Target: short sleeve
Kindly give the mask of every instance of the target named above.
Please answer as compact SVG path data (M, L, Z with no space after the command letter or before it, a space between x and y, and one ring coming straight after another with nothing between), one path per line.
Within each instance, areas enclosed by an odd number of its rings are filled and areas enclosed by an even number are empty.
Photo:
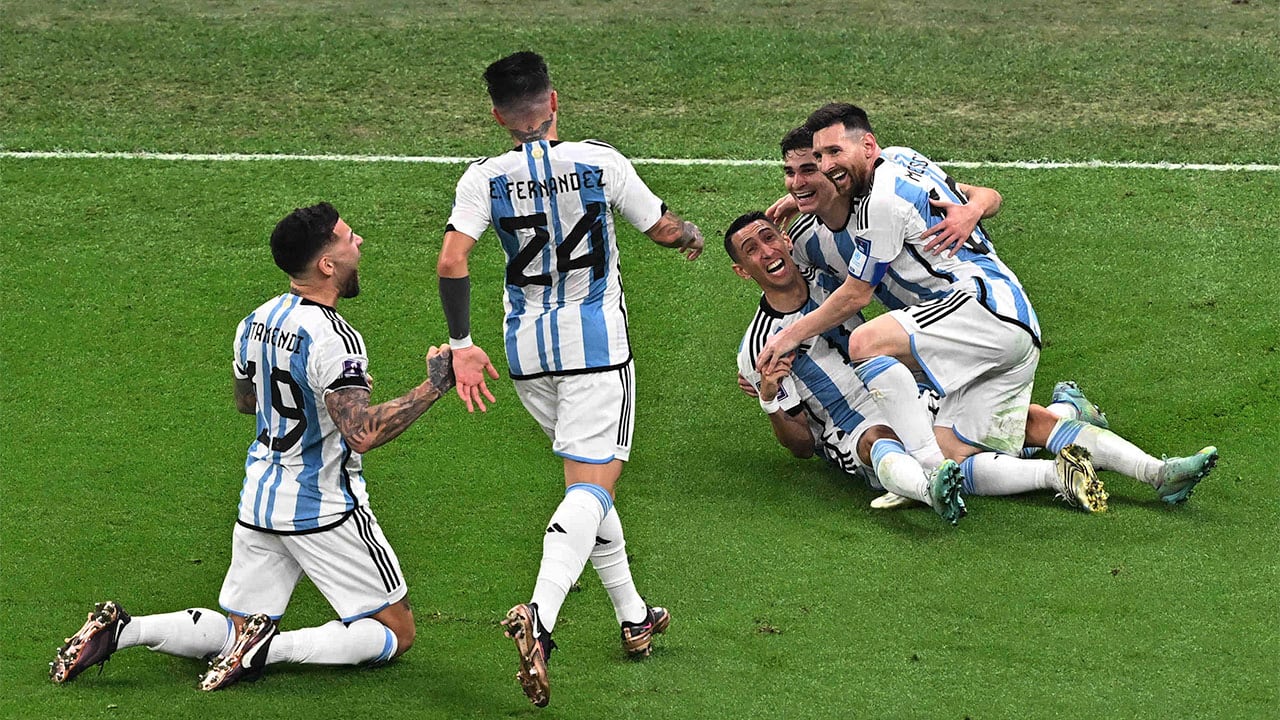
M361 336L350 326L343 324L340 332L327 333L317 339L314 345L309 370L311 385L319 396L333 391L352 387L370 390L368 378L369 363Z
M246 355L246 336L251 318L247 317L238 324L233 342L233 377L238 380L246 380L251 379L251 370Z
M642 232L646 232L655 226L665 213L665 205L647 186L640 177L629 160L619 153L616 156L612 182L613 191L610 195L611 206L632 225Z
M470 237L478 240L491 223L491 208L487 178L477 165L471 165L460 179L456 187L454 203L448 221L449 227Z

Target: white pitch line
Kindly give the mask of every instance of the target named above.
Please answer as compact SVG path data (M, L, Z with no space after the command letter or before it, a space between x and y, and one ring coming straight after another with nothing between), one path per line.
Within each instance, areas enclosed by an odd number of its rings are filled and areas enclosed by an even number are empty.
M0 159L112 159L205 162L300 161L309 162L396 163L424 164L465 164L478 158L472 157L325 154L170 153L148 152L35 151L0 151ZM940 165L965 169L998 168L1037 170L1060 169L1113 169L1180 170L1226 172L1280 172L1280 164L1214 164L1159 162L1122 162L1092 160L1067 162L1047 161L940 161ZM631 160L636 165L714 166L772 166L781 164L779 160L748 159L674 158L641 158Z

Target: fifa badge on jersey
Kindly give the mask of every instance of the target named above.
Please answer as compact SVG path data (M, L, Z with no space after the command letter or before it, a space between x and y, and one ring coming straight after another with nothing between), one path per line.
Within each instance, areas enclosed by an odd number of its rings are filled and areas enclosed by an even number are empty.
M343 362L343 368L340 377L357 378L364 378L366 374L361 360L357 359L348 359Z
M860 236L854 238L855 248L849 260L849 274L861 279L870 261L870 254L871 244L870 240Z

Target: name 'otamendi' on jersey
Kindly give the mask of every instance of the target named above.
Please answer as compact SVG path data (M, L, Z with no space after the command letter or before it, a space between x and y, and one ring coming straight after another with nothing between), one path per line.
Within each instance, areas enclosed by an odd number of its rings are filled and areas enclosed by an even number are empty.
M631 358L614 220L615 211L642 232L654 227L666 209L662 202L641 180L629 161L613 147L597 141L568 142L542 140L521 145L504 154L472 163L459 180L448 227L477 240L492 226L506 255L504 344L512 378L519 378L602 370L623 366Z
M242 525L274 533L303 533L326 529L342 522L356 507L368 505L361 455L348 447L323 403L327 392L353 387L368 388L368 361L362 336L333 309L288 293L265 302L239 323L234 342L234 376L241 380L252 380L256 394L257 435L248 450L238 520Z

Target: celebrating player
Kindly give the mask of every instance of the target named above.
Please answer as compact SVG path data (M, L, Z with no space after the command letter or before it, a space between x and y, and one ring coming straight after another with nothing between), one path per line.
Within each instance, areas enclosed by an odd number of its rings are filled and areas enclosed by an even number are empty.
M613 602L625 652L637 657L649 654L653 635L665 631L671 616L664 608L647 606L635 589L625 551L622 528L614 502L615 484L630 453L634 414L634 374L618 260L614 211L661 246L676 248L692 261L702 253L703 241L699 228L675 215L647 188L624 155L600 141L565 142L557 138L558 97L543 59L533 52L519 52L492 63L484 72L496 122L508 131L517 146L505 154L473 163L460 179L438 263L440 293L451 339L459 393L469 410L493 400L485 379L498 377L486 353L471 341L468 257L479 237L492 225L505 253L505 351L519 399L551 439L553 452L563 459L566 490L543 535L543 556L530 603L513 606L503 622L519 653L518 677L529 700L542 707L550 700L546 663L554 644L550 638L565 597L590 558Z
M259 675L266 664L285 662L341 665L384 662L408 651L416 633L401 568L369 505L361 455L397 437L454 385L448 347L431 348L426 359L427 380L397 399L371 406L368 356L361 335L336 312L337 301L359 293L358 267L363 241L327 202L294 211L279 222L269 240L274 261L291 278L289 291L262 304L238 325L234 342L234 389L237 410L257 417L257 435L249 448L230 565L218 600L228 615L200 607L167 614L132 617L114 600L97 604L84 626L59 649L50 669L53 682L66 683L121 648L143 645L160 652L192 658L216 657L199 681L201 690L216 690ZM277 625L302 574L307 575L332 606L339 619L317 627L279 633Z

